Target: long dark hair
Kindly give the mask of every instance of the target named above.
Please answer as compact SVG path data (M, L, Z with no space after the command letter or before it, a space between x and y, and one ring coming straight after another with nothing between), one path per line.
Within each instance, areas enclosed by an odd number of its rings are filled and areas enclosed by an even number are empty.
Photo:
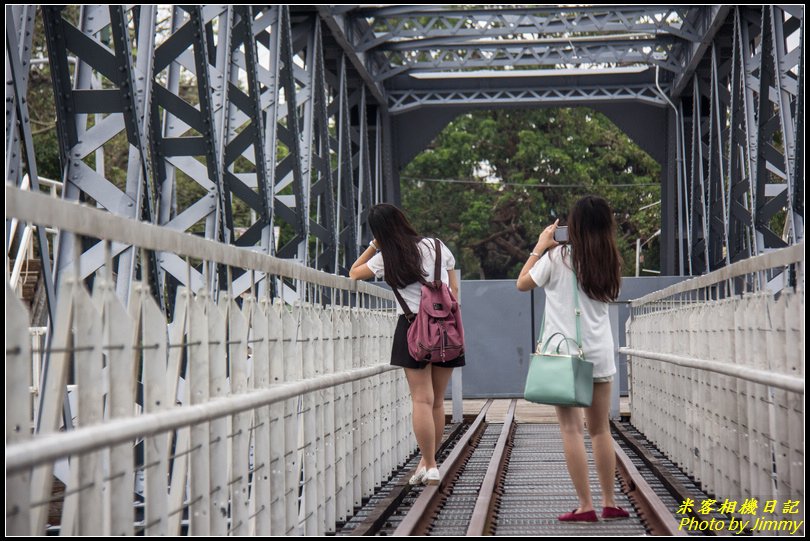
M382 252L385 280L391 287L400 288L421 280L426 275L422 269L421 254L418 247L418 243L421 239L403 212L394 205L383 203L370 207L368 218L369 226Z
M569 241L573 251L573 264L580 287L591 299L609 303L618 297L621 283L622 259L616 243L616 228L611 207L605 199L597 196L585 196L577 201L570 210L568 220Z

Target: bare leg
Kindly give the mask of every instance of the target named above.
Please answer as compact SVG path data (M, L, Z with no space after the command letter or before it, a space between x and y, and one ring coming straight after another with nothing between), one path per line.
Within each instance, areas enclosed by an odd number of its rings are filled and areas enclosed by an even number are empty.
M404 368L409 385L413 408L413 430L422 455L421 465L429 469L436 467L435 456L436 447L435 438L435 429L433 419L433 391L430 365L423 369L416 369Z
M581 408L555 406L560 426L567 468L575 488L579 502L577 513L585 512L593 510L592 498L589 483L587 457L584 441L584 428Z
M435 430L435 436L436 448L441 443L444 431L445 423L444 394L448 383L452 375L453 368L441 367L434 365L432 369L433 403L433 418Z
M591 437L595 464L602 492L602 501L603 507L616 507L614 494L616 461L612 435L609 426L609 414L611 395L611 382L594 383L592 405L585 409L588 430Z

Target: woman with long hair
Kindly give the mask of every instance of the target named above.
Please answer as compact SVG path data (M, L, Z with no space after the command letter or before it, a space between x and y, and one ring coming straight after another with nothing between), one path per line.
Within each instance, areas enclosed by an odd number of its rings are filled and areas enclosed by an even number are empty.
M615 484L615 453L609 423L611 385L616 369L614 361L614 346L608 312L609 303L618 297L621 281L621 257L616 244L616 229L612 211L607 201L600 197L584 196L573 205L568 218L568 243L561 245L553 239L559 220L544 230L519 275L516 288L524 292L536 287L544 287L546 295L544 336L540 337L540 343L553 334L559 332L568 337L576 336L573 294L574 272L579 290L582 347L586 360L593 363L593 405L584 409L602 496L602 519L626 518L629 514L616 506L614 490ZM594 522L598 520L592 501L584 436L582 407L554 406L560 425L567 468L575 488L579 504L578 508L557 518L562 521Z
M374 277L383 278L390 287L396 288L412 313L418 313L421 296L421 281L433 282L435 267L435 246L433 240L424 238L418 234L400 209L391 204L377 204L369 210L368 223L374 237L369 246L352 265L349 275L352 279L363 280ZM455 359L441 363L421 362L412 358L408 352L407 333L410 323L397 303L398 320L392 344L391 365L404 367L412 399L413 413L413 429L422 457L410 484L439 484L440 476L435 457L436 449L443 435L445 421L444 400L445 389L455 367L465 366L464 354ZM448 248L441 242L441 281L449 285L454 297L458 299L458 282L454 272L455 258Z

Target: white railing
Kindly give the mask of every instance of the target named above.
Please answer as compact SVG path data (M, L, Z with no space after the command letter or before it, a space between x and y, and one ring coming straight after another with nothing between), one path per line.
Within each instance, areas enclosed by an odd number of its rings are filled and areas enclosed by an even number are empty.
M23 267L28 265L28 258L34 256L33 237L36 226L32 224L25 224L17 250L14 254L8 254L10 259L14 261L10 279L10 283L13 290L21 293L19 286L21 274L28 272ZM58 197L63 183L40 177L39 182L41 187L46 187L51 196ZM9 238L14 239L19 221L15 218L12 218L9 223ZM19 188L25 190L30 190L30 180L27 174L23 178ZM48 228L47 233L55 237L55 231Z
M758 499L760 512L766 501L777 500L776 513L765 518L778 520L786 500L804 500L804 243L745 260L711 273L675 285L632 302L632 314L627 326L627 347L619 350L629 356L632 423L721 503L726 499L742 502L747 498ZM780 518L796 519L798 515L786 515Z
M6 532L17 534L38 534L57 530L62 534L316 535L334 530L336 521L343 521L415 450L411 429L411 405L403 372L392 368L387 360L396 317L392 293L378 287L317 271L300 265L6 186L6 212L24 221L104 239L248 270L279 280L294 279L302 298L292 304L250 293L234 298L222 290L216 300L203 288L196 294L179 287L169 324L144 283L135 288L127 309L120 303L109 275L98 274L91 293L82 282L66 278L59 286L56 322L42 379L38 419L34 419L31 402L32 353L28 313L6 283ZM71 402L74 429L60 432L67 386L75 385ZM64 471L64 492L55 489L55 472Z

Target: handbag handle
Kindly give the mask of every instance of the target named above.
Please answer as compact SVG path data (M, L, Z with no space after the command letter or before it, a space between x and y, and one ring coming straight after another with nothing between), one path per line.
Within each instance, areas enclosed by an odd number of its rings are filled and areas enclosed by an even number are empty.
M581 357L583 354L581 347L573 340L569 338L565 337L564 333L558 332L551 335L546 341L541 350L540 354L546 354L548 346L551 341L555 336L559 335L563 337L558 343L555 351L556 355L560 353L560 348L562 344L566 344L567 348L567 354L570 355L570 347L569 342L572 342L577 347L578 355Z

